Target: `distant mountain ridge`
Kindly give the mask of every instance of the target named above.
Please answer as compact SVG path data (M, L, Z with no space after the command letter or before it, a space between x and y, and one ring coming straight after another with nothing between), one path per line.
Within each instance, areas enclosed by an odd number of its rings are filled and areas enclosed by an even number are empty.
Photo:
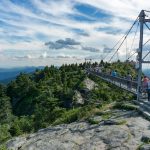
M0 68L0 83L4 83L4 84L8 83L12 80L16 78L16 76L20 74L21 72L25 73L29 73L33 72L37 69L43 69L44 67L45 66L40 66L36 67L32 66L33 67L24 67L10 68Z

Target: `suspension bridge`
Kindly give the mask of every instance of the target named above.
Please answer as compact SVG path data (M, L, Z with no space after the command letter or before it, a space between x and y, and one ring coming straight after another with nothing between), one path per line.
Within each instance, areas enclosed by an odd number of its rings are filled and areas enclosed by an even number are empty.
M110 53L106 54L107 55L103 57L103 61L106 61L106 57L108 61L108 63L112 62L115 57L117 57L117 61L119 56L118 54L119 50L123 47L124 44L126 44L126 61L129 60L134 57L135 58L136 58L135 62L137 71L138 72L138 76L136 80L129 80L123 77L118 76L120 77L110 75L110 74L99 71L94 68L86 68L87 73L94 75L110 83L114 84L122 89L132 93L136 95L138 101L140 101L143 99L142 92L142 68L143 64L150 64L150 56L149 58L150 51L148 48L148 43L150 42L150 38L148 38L148 32L150 29L148 23L150 23L150 17L149 19L150 11L144 10L142 10L127 32L122 36L112 48L111 51L114 53ZM130 40L131 46L130 50L127 50L127 44L128 38L131 33L132 33L133 38L132 39L132 43ZM135 41L137 36L138 31L140 35L138 38L138 42L139 46L136 46L139 48L134 49L133 47L135 43L136 45ZM144 31L146 31L146 38L145 36L146 41L144 43ZM88 59L84 60L87 61L87 60ZM91 61L91 60L92 59L88 60ZM133 30L134 28L134 32ZM128 51L128 55L127 53ZM108 58L109 56L109 60Z

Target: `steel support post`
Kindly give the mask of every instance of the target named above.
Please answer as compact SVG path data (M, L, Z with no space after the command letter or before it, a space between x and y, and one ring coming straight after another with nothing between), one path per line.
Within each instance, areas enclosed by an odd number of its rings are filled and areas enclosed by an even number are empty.
M137 94L137 100L139 100L142 93L141 90L142 81L141 83L142 75L142 57L143 43L143 27L145 19L145 14L144 10L142 10L139 15L140 29L140 39L139 43L138 58L139 65L138 72L138 79Z

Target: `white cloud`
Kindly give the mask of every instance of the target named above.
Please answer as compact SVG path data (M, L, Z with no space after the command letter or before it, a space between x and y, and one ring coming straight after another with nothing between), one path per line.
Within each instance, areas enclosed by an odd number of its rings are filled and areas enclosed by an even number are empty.
M48 57L61 56L60 54L63 53L65 58L75 57L79 58L80 54L82 58L92 55L89 51L84 51L80 48L76 46L76 52L73 49L71 53L69 49L62 50L56 54L52 51L50 56L47 49L44 45L45 42L50 41L56 41L59 39L71 38L81 42L86 48L94 48L102 53L104 44L111 49L116 42L131 25L133 20L137 17L141 9L150 9L149 2L148 0L143 1L141 0L114 0L109 2L105 0L87 0L89 1L81 0L63 0L59 1L51 0L52 1L32 0L28 1L32 5L34 9L32 9L29 7L21 6L12 2L9 0L1 0L0 5L0 20L7 24L0 28L0 52L3 52L9 49L10 50L17 50L19 54L23 51L30 51L30 54L24 55L25 59L48 59ZM70 15L79 16L85 17L89 19L95 19L95 17L82 13L75 9L75 4L86 4L95 7L97 12L103 12L109 15L108 20L101 20L101 18L97 18L96 22L81 21L70 17ZM122 48L119 52L120 57L125 56L126 45L124 44ZM110 30L114 29L119 32L112 33L105 31L104 28ZM81 30L89 36L82 36L82 34L79 34L77 30ZM130 36L128 40L128 45L131 45L132 40L134 36ZM134 49L138 44L138 38L137 36L134 46ZM13 37L14 35L21 38L14 40ZM148 39L148 35L147 33L145 39ZM3 57L7 58L5 55ZM90 57L94 57L94 55ZM36 9L36 11L33 10ZM11 26L11 28L8 27Z
M20 52L24 50L28 51L32 51L33 49L33 51L40 50L45 48L43 42L38 41L34 41L30 43L26 42L12 43L4 42L6 41L2 42L0 41L1 48L0 46L2 52L3 51L10 49L9 50L13 49L11 50L18 50L18 53L20 50Z
M116 17L119 16L117 17L122 17L128 19L135 19L142 9L149 10L150 10L149 1L150 0L137 0L139 1L135 0L117 0L109 1L109 2L105 0L90 0L86 1L82 0L75 0L78 1L80 3L82 3L90 5L96 7L97 9L101 9L103 11Z
M72 1L65 0L57 1L59 2L53 1L47 1L44 3L40 0L36 1L38 0L32 0L32 2L37 8L43 12L50 14L54 16L63 16L65 14L71 14L75 13L73 11L73 5ZM58 8L59 6L59 10Z

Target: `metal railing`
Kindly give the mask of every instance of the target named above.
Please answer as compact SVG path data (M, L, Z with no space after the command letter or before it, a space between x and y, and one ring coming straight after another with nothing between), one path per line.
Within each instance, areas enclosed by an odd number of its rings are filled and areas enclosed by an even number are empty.
M137 94L137 85L138 85L137 81L133 80L129 80L123 77L112 76L108 74L101 72L97 72L90 69L85 70L88 71L86 72L97 76L101 78L106 81L116 85L117 86L134 94Z

